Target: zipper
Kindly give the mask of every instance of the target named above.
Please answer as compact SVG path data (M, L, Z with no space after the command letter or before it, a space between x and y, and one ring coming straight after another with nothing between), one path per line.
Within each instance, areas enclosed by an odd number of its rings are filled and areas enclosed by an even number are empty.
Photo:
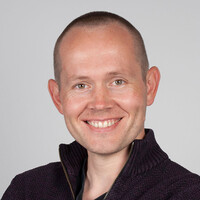
M73 191L72 186L70 182L69 177L67 173L66 169L62 161L60 154L60 153L59 151L59 155L62 167L66 178L70 188L72 194L73 200L75 200L75 196ZM134 143L133 141L131 147L128 158L123 168L117 177L108 191L103 199L104 200L106 199L109 193L113 187L116 181L120 175L126 165L126 163L127 163L129 159L133 148Z
M129 159L133 148L134 142L132 142L131 147L128 158L124 166L121 171L117 177L108 191L103 199L104 200L106 199L109 193L113 187L116 181L120 175L127 163Z
M62 161L60 154L60 153L59 151L59 155L62 167L66 178L70 188L72 194L73 200L75 200L75 196L73 191L72 186L70 182L69 177L67 173L66 169Z

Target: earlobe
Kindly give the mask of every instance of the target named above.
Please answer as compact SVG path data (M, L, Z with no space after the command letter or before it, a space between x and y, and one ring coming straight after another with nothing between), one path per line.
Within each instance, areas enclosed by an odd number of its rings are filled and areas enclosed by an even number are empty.
M61 105L60 94L59 87L55 80L51 79L48 81L48 89L54 104L60 113L63 114L62 103Z
M156 67L152 67L152 69L151 67L147 73L146 79L147 91L147 104L149 107L152 103L153 104L157 91L159 85L160 77L160 73L158 68Z

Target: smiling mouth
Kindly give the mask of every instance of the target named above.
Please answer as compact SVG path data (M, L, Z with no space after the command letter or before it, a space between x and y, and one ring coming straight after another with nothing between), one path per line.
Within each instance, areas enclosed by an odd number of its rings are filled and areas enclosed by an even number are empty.
M98 128L105 128L113 126L115 124L121 120L123 118L118 118L120 119L112 119L100 121L96 120L92 120L86 121L85 122L93 127Z

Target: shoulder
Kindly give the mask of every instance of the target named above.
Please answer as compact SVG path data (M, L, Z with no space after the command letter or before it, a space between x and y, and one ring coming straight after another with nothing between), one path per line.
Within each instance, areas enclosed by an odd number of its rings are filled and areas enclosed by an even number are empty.
M63 186L63 183L66 183L64 172L63 172L61 163L59 162L53 162L55 163L50 163L46 165L35 168L22 173L17 175L12 181L10 185L6 191L2 199L4 200L10 199L14 199L18 196L18 199L24 199L24 196L28 195L35 196L31 199L36 199L37 195L38 197L45 192L45 189L54 188L58 188ZM13 197L15 198L10 198Z
M64 174L63 173L62 167L60 162L53 162L55 163L50 163L46 165L41 166L33 169L29 170L17 175L13 180L14 181L26 182L26 184L28 184L30 180L30 183L37 182L41 183L48 180L46 179L50 177L54 178L59 177L59 176Z
M162 168L162 178L163 192L167 194L172 199L194 199L198 197L200 200L200 176L191 172L185 168L175 162L169 160L166 163L164 168Z
M175 162L170 160L169 158L167 161L167 162L164 163L164 167L160 169L164 170L163 171L163 176L164 174L165 178L172 179L176 179L181 180L181 178L188 177L192 177L198 180L200 180L200 176L194 173L193 173L179 164Z
M60 162L55 162L51 163L41 166L31 169L19 174L14 177L11 183L11 186L14 183L21 183L26 182L30 180L31 180L31 182L35 180L40 180L40 181L45 179L46 178L48 174L55 174L53 175L59 174L61 170L61 166Z
M49 174L49 172L57 173L61 171L59 170L62 170L62 167L60 162L53 162L51 163L37 167L26 171L17 175L16 178L26 177L30 177L38 175L46 176L45 175Z

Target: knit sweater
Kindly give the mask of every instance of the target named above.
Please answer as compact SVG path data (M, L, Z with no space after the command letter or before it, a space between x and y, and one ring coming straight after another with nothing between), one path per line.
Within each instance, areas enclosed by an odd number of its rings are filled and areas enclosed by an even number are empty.
M143 140L135 140L129 157L124 167L114 182L104 199L109 200L200 200L200 177L197 175L192 173L169 159L166 153L163 152L156 141L152 130L145 130L146 134ZM60 147L60 154L61 162L52 163L23 173L15 177L1 199L3 200L74 200L80 189L80 175L84 159L87 157L87 151L79 144L75 141L69 145L61 144Z

